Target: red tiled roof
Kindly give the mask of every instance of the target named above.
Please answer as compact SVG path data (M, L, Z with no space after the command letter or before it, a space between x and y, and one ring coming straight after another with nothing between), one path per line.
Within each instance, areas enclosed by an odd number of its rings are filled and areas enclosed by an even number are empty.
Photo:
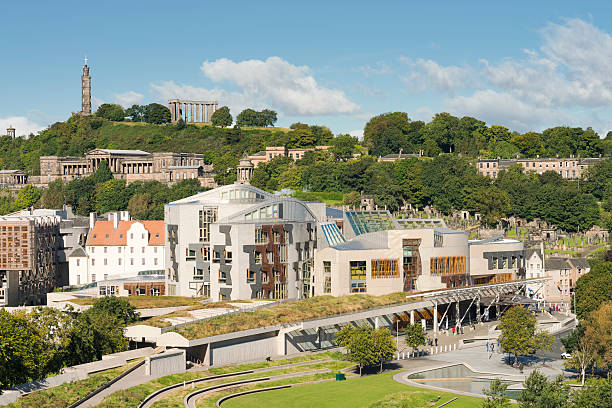
M127 232L134 223L142 223L149 233L149 240L148 245L164 245L165 238L164 229L164 221L159 220L147 221L133 221L120 221L117 229L113 229L113 221L96 221L94 228L89 234L87 242L87 246L123 246L127 245Z

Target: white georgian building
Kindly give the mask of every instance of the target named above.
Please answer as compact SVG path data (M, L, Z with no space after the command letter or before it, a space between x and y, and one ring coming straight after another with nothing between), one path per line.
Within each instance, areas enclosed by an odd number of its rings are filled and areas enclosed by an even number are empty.
M85 248L79 247L75 248L69 256L69 285L81 285L114 278L135 276L144 271L164 271L164 251L164 221L136 221L130 220L129 213L125 211L120 213L111 213L109 221L95 220L95 216L91 216L92 224Z

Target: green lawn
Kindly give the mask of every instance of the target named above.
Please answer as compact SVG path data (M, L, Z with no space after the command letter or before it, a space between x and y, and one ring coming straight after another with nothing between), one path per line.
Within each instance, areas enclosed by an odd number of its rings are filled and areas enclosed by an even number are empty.
M408 386L395 382L391 377L398 372L390 372L377 375L357 378L339 382L330 382L300 386L292 388L248 395L229 400L222 405L226 408L255 408L264 406L268 408L283 407L301 408L320 407L340 408L375 407L408 407L412 408L431 407L431 401L436 400L440 395L440 400L434 406L439 405L458 395ZM458 400L449 405L449 408L457 408L480 407L483 400L475 397L458 396Z

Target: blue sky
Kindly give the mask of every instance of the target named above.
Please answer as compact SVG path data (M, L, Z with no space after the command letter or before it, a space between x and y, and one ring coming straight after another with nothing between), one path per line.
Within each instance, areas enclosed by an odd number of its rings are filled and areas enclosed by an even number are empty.
M1 7L4 22L0 26L0 50L4 60L0 68L0 132L11 123L20 134L41 129L80 110L80 76L84 55L90 59L94 105L107 102L122 104L164 102L169 98L215 99L231 108L234 115L246 107L276 109L281 127L297 121L328 126L335 132L358 134L371 116L387 111L406 111L411 118L428 121L435 112L446 111L458 116L468 115L518 131L539 130L556 125L591 126L603 135L612 128L612 23L610 2L568 1L463 2L371 1L325 1L300 2L276 1L180 1L107 1L103 2L59 1L4 2Z

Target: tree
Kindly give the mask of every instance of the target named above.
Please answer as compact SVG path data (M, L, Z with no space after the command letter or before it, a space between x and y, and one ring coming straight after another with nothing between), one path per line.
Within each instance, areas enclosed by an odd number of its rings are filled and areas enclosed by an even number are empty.
M124 109L120 105L116 104L108 104L106 103L99 106L95 114L98 117L104 118L111 121L122 121L126 115Z
M516 365L518 360L518 356L526 354L532 349L536 320L535 316L526 309L520 306L513 306L505 312L501 318L499 342L504 351L510 353L514 354L514 365Z
M186 124L183 118L181 116L176 123L175 128L176 126L176 130L180 130L178 131L185 129L186 125Z
M332 147L330 149L336 160L347 160L352 158L355 148L358 143L358 139L348 134L343 134L336 137L332 139L331 143Z
M124 326L139 320L140 315L136 311L135 307L131 305L128 299L123 297L106 296L96 300L91 309L97 312L106 313L115 318L123 322Z
M591 313L589 317L586 321L586 325L584 337L591 338L597 347L598 360L603 363L603 367L612 368L612 300L604 303L595 311Z
M230 110L227 106L223 106L218 109L212 114L211 121L212 125L214 126L227 127L232 125L233 119Z
M40 378L46 374L45 369L47 356L43 340L39 334L28 320L26 314L21 311L10 313L1 308L0 314L0 389L6 388Z
M360 208L361 206L361 195L357 192L352 191L354 192L350 192L343 195L343 199L342 204L350 207L351 208Z
M105 182L98 186L95 196L95 208L97 213L102 214L111 211L119 211L125 209L129 201L128 192L126 189L126 180L117 180L113 179Z
M524 382L524 389L521 393L518 399L520 408L560 408L569 407L570 391L569 387L564 381L563 376L558 376L555 380L550 381L542 374L538 370L534 370Z
M487 397L483 402L481 406L483 408L504 408L511 407L509 400L505 395L508 384L503 382L498 378L491 381L489 387L484 389L483 392Z
M601 304L612 299L612 262L602 262L593 267L589 273L582 276L576 281L574 292L578 319L585 320L591 313L599 308Z
M382 372L383 366L384 361L388 360L392 358L397 349L389 329L385 327L381 327L373 331L373 345L375 353L380 365L379 372Z
M95 173L91 176L93 182L97 184L105 182L109 180L113 179L113 175L106 160L102 160L99 164L97 169Z
M265 127L270 126L274 126L277 120L277 113L274 111L269 109L265 109L260 112L259 112L257 120L259 126L263 126Z
M146 106L143 106L135 104L125 110L125 115L129 117L130 117L133 122L140 122L144 121L145 111L146 113Z
M347 352L347 356L349 355L351 342L356 331L356 327L351 324L349 324L342 327L336 334L336 342L338 346L345 348Z
M58 179L53 181L48 184L48 188L44 190L41 196L40 201L43 208L47 208L51 209L58 208L62 208L65 203L64 186L62 179Z
M608 408L612 406L612 377L600 379L589 379L584 386L579 390L573 391L571 400L572 402L572 407L579 408Z
M413 348L413 351L416 351L418 346L425 345L426 343L426 337L425 333L421 324L416 323L414 324L410 324L406 326L405 333L405 340L407 345Z
M238 114L236 118L236 122L237 126L257 126L257 111L252 109L248 108Z
M123 335L124 321L102 310L91 308L80 314L77 318L73 328L70 333L70 341L67 348L68 352L68 359L66 363L69 365L75 365L102 359L102 355L123 351L127 349L127 340Z
M534 337L534 345L536 350L541 351L552 351L555 339L555 337L545 331L538 331ZM542 360L544 360L544 356L542 356Z
M128 203L128 207L127 208L131 215L134 219L143 220L149 219L151 202L151 195L146 193L141 194L136 194L131 197Z
M42 191L30 184L19 190L15 204L16 210L19 210L32 207L41 197Z
M578 342L578 347L572 352L572 357L564 362L565 367L579 370L580 372L582 384L584 384L586 372L587 368L595 361L597 353L597 345L593 337L585 334Z
M144 112L143 118L145 122L152 124L162 124L169 123L171 119L171 115L170 111L166 106L156 103L151 103L145 107Z

